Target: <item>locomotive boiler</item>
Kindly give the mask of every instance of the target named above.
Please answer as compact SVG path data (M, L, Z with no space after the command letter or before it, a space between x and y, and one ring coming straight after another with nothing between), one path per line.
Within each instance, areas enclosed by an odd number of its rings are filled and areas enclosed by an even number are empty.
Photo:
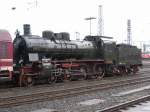
M53 60L57 60L76 59L102 59L103 42L101 38L97 36L92 36L94 37L89 36L85 37L86 38L82 41L70 40L70 38L69 34L65 32L59 33L54 33L51 31L45 31L42 33L42 37L35 35L31 35L29 26L25 26L25 28L24 35L17 35L14 41L14 59L15 63L19 63L20 60L23 60L24 64L27 64L33 61L38 61L43 59L41 58L50 58Z

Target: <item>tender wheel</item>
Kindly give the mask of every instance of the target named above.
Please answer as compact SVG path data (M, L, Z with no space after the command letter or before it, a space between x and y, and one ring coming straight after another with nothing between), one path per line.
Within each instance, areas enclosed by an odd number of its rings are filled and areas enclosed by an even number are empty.
M133 67L133 74L136 74L139 70L137 66Z
M95 66L95 68L96 78L101 79L104 77L104 72L101 66L99 65Z
M56 78L55 75L51 75L48 79L48 83L51 84L55 82L56 82Z
M69 80L72 81L74 80L73 76L70 75Z
M120 75L123 76L128 74L128 70L123 66L124 67L120 67L119 72L120 70Z

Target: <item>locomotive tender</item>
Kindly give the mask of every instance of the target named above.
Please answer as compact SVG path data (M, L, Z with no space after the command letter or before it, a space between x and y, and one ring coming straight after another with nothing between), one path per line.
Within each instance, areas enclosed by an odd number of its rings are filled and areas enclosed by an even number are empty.
M142 65L141 58L141 50L136 47L131 45L121 44L116 45L116 42L110 41L103 41L102 38L110 38L112 37L96 36L86 36L83 41L71 40L69 34L65 32L59 33L54 33L51 31L43 31L42 37L35 35L31 35L30 29L30 25L26 24L24 27L24 35L17 34L15 39L13 43L14 47L14 75L15 79L19 79L20 85L24 84L25 85L32 85L34 81L39 78L44 78L48 79L48 82L51 83L59 79L63 80L66 79L72 79L76 77L82 77L86 79L90 77L98 77L102 78L106 74L123 74L127 73L134 72L134 73L138 71L138 67Z

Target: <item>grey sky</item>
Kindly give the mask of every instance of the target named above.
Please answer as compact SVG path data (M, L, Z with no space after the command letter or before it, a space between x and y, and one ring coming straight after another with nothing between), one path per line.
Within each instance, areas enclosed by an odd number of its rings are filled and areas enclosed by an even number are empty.
M85 35L89 34L89 22L84 20L84 18L92 16L98 18L98 5L103 5L104 32L104 35L109 36L113 36L115 41L122 42L127 39L127 19L131 19L132 35L133 41L148 41L150 36L149 31L150 27L149 0L37 0L39 5L35 6L34 0L1 0L0 7L0 12L1 16L0 27L2 29L6 29L10 31L14 38L14 33L17 28L22 32L22 25L25 23L30 23L32 28L32 33L40 35L43 30L51 30L55 32L60 32L64 31L70 33L72 39L75 39L75 32L80 32L80 38L82 39ZM97 34L97 27L98 19L92 21L92 34L95 35ZM12 6L16 6L16 10L11 10Z

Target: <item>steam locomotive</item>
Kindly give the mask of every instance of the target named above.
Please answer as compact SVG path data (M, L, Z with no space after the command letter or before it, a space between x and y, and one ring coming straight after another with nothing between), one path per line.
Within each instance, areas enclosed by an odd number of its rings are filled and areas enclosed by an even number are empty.
M141 58L141 50L135 46L124 44L116 44L116 42L110 41L104 41L103 38L111 39L113 37L99 36L86 36L82 41L74 40L70 40L70 36L69 33L63 32L59 33L55 33L51 31L42 31L42 37L35 35L31 35L30 25L26 24L24 26L24 35L20 35L19 32L16 35L16 37L13 42L13 65L14 63L13 70L13 80L19 82L20 86L24 85L28 86L33 85L36 80L41 79L46 79L48 83L52 83L59 80L63 81L64 79L70 80L78 78L82 78L87 79L93 77L98 78L102 78L106 74L127 74L132 72L135 73L138 71L138 67L142 65Z

